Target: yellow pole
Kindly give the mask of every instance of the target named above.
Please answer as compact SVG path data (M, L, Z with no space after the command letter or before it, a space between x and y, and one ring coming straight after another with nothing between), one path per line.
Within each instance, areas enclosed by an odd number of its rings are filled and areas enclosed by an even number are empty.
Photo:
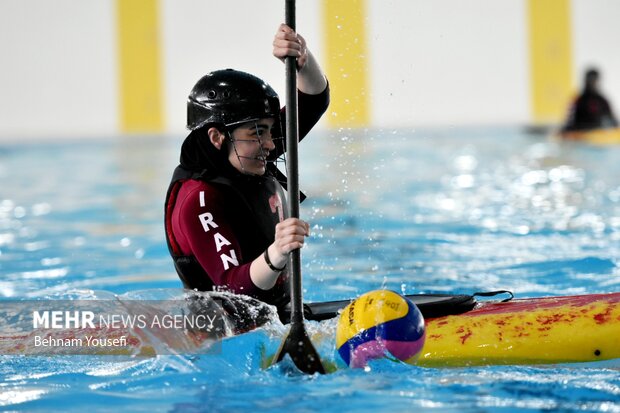
M161 132L163 128L160 57L159 24L158 17L158 0L116 0L118 45L120 126L123 132Z
M571 29L570 14L570 0L528 0L530 47L531 100L532 115L535 121L540 123L557 122L563 118L573 94Z
M325 27L325 41L326 71L330 80L331 94L331 101L327 119L331 126L365 127L370 123L368 59L366 24L366 0L323 0L323 19Z

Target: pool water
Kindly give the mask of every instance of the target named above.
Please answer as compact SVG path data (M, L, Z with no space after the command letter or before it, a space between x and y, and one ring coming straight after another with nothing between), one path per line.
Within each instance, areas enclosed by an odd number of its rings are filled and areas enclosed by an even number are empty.
M469 293L507 288L520 297L620 291L620 147L598 147L575 143L558 143L511 128L448 128L427 130L352 130L318 131L301 144L300 186L309 198L301 207L302 217L311 222L312 234L302 256L305 300L318 301L350 298L370 290L387 288L406 293ZM275 351L285 329L275 321L269 327L223 341L219 352L203 355L163 355L150 358L111 356L0 356L0 408L12 411L77 411L282 412L471 411L595 411L620 412L620 362L534 366L501 366L431 369L378 360L364 370L340 369L326 376L310 377L298 374L288 363L263 369L264 355ZM170 174L177 161L182 137L135 137L53 143L2 144L0 148L0 296L3 300L60 298L78 294L104 298L162 297L182 293L165 245L162 220L163 201ZM324 359L339 365L333 342L335 321L308 324L309 331L325 336L317 345Z

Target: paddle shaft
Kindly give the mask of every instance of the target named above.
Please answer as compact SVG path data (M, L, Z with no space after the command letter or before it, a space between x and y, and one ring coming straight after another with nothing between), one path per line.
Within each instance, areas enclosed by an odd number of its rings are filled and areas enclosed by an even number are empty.
M305 329L303 311L303 305L301 271L301 254L299 249L294 249L289 256L289 265L291 288L291 306L290 329L274 359L276 363L282 361L285 355L289 355L297 368L301 371L308 374L325 374L325 369L321 361L320 356L314 347ZM296 58L288 55L285 60L286 90L286 124L287 166L289 201L289 217L299 218L299 210L300 196L298 180L298 113L296 75ZM295 31L295 0L285 0L285 23Z
M287 168L289 203L289 217L299 218L299 207L300 201L298 173L298 114L296 56L287 56L285 60L286 92L286 120ZM290 252L289 261L289 268L291 280L291 324L303 322L303 304L301 274L301 253L298 248ZM294 30L296 29L296 9L295 0L285 0L285 23Z

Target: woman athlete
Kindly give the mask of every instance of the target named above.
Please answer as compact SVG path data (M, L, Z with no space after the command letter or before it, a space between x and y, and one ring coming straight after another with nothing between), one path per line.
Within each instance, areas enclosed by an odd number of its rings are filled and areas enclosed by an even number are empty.
M278 180L282 176L272 162L285 152L282 138L286 109L281 109L278 96L268 84L251 74L230 69L208 73L197 82L189 95L187 128L191 131L182 145L179 166L175 169L165 202L165 226L168 245L178 274L186 288L207 291L218 289L248 295L281 308L289 302L288 276L286 266L289 252L302 247L309 232L309 224L299 219L285 217L285 196ZM321 68L306 46L305 40L286 25L280 25L273 42L273 55L283 61L287 55L296 57L298 70L297 77L300 139L304 137L322 116L329 104L329 86Z

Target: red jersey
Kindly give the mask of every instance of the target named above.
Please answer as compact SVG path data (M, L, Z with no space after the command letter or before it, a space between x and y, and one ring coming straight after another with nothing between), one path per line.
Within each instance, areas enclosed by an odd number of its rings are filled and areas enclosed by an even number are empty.
M182 255L194 256L209 276L215 286L224 286L232 292L250 295L255 295L257 289L250 277L250 264L257 256L245 256L241 242L245 238L252 238L252 232L242 226L233 227L230 222L236 218L230 216L229 200L222 188L215 184L197 180L188 180L183 183L177 194L175 206L171 218L172 229ZM282 201L276 193L270 196L270 207L279 220L283 220ZM250 239L245 241L259 241Z

